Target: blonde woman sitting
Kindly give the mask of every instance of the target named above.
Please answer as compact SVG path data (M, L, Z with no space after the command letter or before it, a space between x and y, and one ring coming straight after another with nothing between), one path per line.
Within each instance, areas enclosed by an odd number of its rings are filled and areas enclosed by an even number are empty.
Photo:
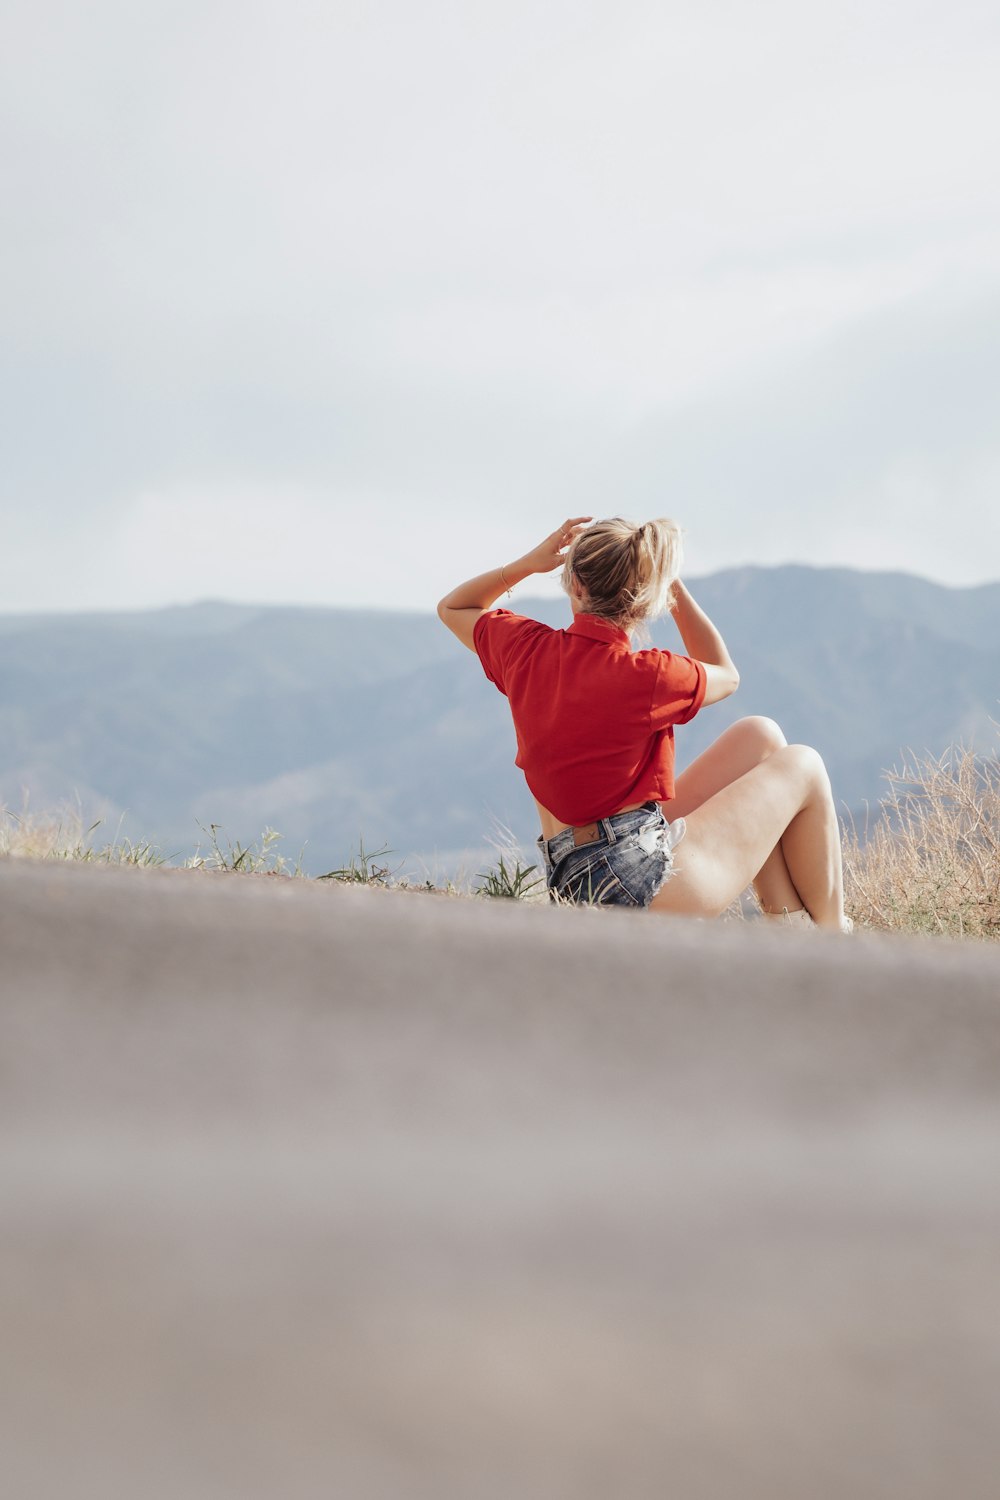
M680 528L665 518L634 525L618 517L589 524L590 518L573 518L523 557L457 586L437 607L442 621L479 657L486 674L509 700L517 741L517 760L538 808L542 834L538 841L549 890L561 899L708 917L718 916L752 883L765 914L778 919L845 932L851 925L844 915L840 835L829 779L820 755L808 746L789 745L775 722L756 716L737 722L675 779L674 728L737 690L740 677L721 635L680 580ZM517 582L561 567L574 618L564 631L492 606ZM632 634L669 610L676 624L686 654L652 648L633 651Z

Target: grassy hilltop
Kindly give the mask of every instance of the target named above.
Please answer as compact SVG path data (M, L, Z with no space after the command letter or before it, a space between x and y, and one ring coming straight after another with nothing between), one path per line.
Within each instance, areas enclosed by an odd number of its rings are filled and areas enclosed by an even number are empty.
M875 819L862 829L849 820L843 824L846 906L859 929L997 939L1000 935L1000 761L955 746L940 758L915 759L889 777L889 793ZM152 841L123 838L102 839L100 823L85 829L76 814L46 816L22 815L0 808L0 857L65 860L139 866L174 864ZM362 840L356 852L318 879L380 887L519 900L545 900L545 891L539 868L524 863L516 845L497 852L495 863L462 887L400 879L389 849L367 849ZM309 879L283 852L281 834L269 828L254 843L233 842L217 824L206 828L206 845L181 863L189 869ZM741 919L744 908L736 906L730 916Z

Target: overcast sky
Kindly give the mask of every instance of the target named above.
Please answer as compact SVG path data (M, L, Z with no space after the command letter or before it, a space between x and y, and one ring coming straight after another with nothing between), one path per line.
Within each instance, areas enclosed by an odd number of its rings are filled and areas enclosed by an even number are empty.
M687 527L690 572L787 560L904 569L956 584L1000 578L1000 108L1000 14L994 2L662 0L407 0L267 0L0 0L2 234L0 238L1 610L138 606L214 598L427 607L463 576L514 558L569 514L673 515Z

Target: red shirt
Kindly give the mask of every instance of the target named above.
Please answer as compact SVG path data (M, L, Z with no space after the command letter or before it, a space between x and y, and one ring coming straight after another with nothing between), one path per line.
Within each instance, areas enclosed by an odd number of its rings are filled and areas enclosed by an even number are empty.
M517 761L535 798L562 823L579 826L613 814L624 806L649 800L667 801L675 795L673 725L690 721L701 707L707 689L704 664L666 650L650 649L633 652L627 631L607 621L581 612L564 631L498 608L478 618L473 642L487 676L509 700L517 738Z

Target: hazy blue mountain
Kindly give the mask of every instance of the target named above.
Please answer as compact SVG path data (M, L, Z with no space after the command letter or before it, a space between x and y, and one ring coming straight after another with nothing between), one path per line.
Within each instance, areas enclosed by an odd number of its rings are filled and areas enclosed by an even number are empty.
M498 822L528 844L535 836L533 805L513 764L514 744L506 702L433 614L208 604L131 614L0 617L0 798L17 810L27 795L37 812L78 800L87 816L105 813L111 830L124 813L126 834L153 838L170 852L187 853L203 838L197 824L221 823L232 838L247 840L271 824L314 874L342 862L361 839L437 869L471 868ZM695 582L692 589L721 627L742 672L736 698L705 711L676 737L682 765L742 713L766 713L780 720L790 739L813 743L824 753L842 806L855 812L884 794L883 772L908 749L938 753L958 738L994 749L1000 680L1000 584L957 591L905 575L786 567L730 570ZM517 608L557 625L569 622L568 603L517 599ZM670 622L654 630L655 644L677 646Z

